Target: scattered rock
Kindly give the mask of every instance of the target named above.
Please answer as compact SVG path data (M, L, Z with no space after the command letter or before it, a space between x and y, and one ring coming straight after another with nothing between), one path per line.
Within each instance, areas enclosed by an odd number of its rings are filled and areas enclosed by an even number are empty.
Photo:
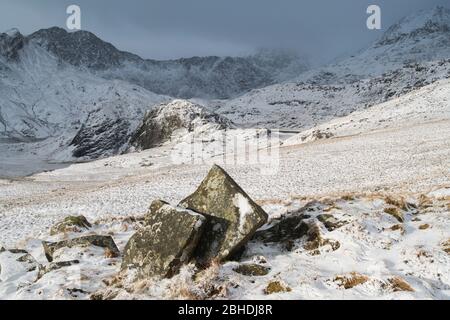
M300 238L306 235L309 229L309 226L304 220L310 217L310 216L302 214L297 214L299 215L284 216L278 223L271 227L267 229L255 232L254 239L262 241L267 243L274 242L283 242L291 240L295 240Z
M355 272L353 272L347 275L339 276L337 276L334 280L334 281L339 283L339 286L343 287L345 289L350 289L356 286L366 283L369 279L367 276L359 274Z
M267 222L268 216L242 189L221 167L214 165L206 177L196 191L180 203L181 206L195 211L204 214L207 220L203 235L195 254L196 260L202 264L208 264L214 259L225 260L231 256L248 242L254 234L258 228Z
M67 217L62 221L56 224L51 228L50 233L52 236L60 233L73 232L80 232L84 229L88 229L92 227L92 226L86 218L82 215L78 216L71 216Z
M337 220L333 215L329 214L320 214L322 215L318 215L317 218L327 229L330 232L341 227L346 224L346 222Z
M292 290L291 288L284 283L280 281L271 281L264 290L264 292L267 296L268 295L276 293L280 293L291 292Z
M398 221L402 223L404 222L404 218L403 215L397 207L389 207L384 209L384 212L392 216L398 220Z
M25 250L19 249L7 249L3 248L0 252L0 282L8 282L18 287L26 283L33 283L38 279L38 275L43 266L38 263L34 257Z
M403 291L413 292L414 290L406 281L399 277L395 277L388 279L388 281L394 291L394 292Z
M233 269L233 271L246 276L263 276L267 275L270 271L271 269L268 267L263 266L256 264L242 264L237 267Z
M45 254L49 262L53 262L53 256L54 252L60 249L65 247L70 248L78 246L84 247L89 246L96 246L106 248L113 252L116 257L120 256L120 252L111 236L92 235L66 240L58 242L48 242L44 241L43 244Z
M50 272L74 265L78 264L81 262L78 260L70 260L72 261L53 262L48 265L40 269L38 278L40 278L44 276L46 274Z
M176 273L181 265L189 261L202 233L205 219L202 215L183 209L179 209L171 206L165 202L157 200L152 203L149 214L145 217L145 226L136 232L131 238L127 244L124 251L122 266L122 270L136 268L138 273L138 277L143 278L156 276L171 277Z
M312 252L313 255L317 255L320 254L320 250L318 250L319 248L324 246L329 245L334 252L340 248L340 243L337 241L330 239L324 239L321 234L320 227L316 224L311 224L310 226L309 224L309 229L307 235L307 241L305 245L304 244L304 249Z

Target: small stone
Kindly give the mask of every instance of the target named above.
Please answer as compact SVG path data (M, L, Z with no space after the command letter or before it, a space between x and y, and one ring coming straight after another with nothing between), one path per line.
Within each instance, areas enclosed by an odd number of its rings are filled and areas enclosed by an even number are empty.
M333 215L327 214L320 214L322 215L318 215L317 218L327 229L330 232L341 227L346 224L346 222L337 220Z
M93 235L92 235L62 241L58 242L48 242L44 241L43 244L45 254L49 262L53 262L53 256L54 252L60 249L65 247L70 248L78 246L83 247L92 246L96 246L106 248L113 252L116 257L120 256L120 252L111 236Z
M51 228L50 233L52 236L60 233L73 232L80 232L84 229L88 229L92 227L92 226L86 218L82 215L78 216L71 216L67 217L62 221L56 224Z
M263 276L267 275L270 271L271 269L268 267L263 266L256 264L242 264L237 267L233 269L233 271L246 276Z

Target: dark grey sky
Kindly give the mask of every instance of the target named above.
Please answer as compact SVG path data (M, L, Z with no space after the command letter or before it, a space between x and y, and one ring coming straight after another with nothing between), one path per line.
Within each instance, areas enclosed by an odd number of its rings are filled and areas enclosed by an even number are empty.
M295 49L310 56L314 60L328 60L340 55L352 52L366 45L381 35L381 31L371 31L366 28L366 10L369 4L381 5L382 12L382 24L383 30L402 17L422 9L429 9L437 5L446 5L450 7L449 0L125 0L121 1L101 0L0 0L0 30L4 31L17 26L25 35L38 29L53 26L65 27L66 16L66 7L70 4L78 4L82 10L82 28L93 32L103 39L112 43L121 49L136 53L146 58L166 59L199 55L242 55L263 47L279 47Z

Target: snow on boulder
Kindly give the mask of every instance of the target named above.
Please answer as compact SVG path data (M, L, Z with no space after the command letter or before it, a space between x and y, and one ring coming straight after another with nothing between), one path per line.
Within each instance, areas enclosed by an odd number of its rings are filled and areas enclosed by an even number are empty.
M127 244L124 251L122 265L122 270L136 270L138 278L159 277L171 277L178 272L179 267L184 263L189 261L201 235L203 226L205 219L202 215L183 209L172 207L167 203L159 200L153 202L149 212L145 219L145 226L136 232L131 238Z
M193 132L196 128L203 128L207 126L219 130L226 129L233 126L231 121L217 114L210 112L203 107L185 100L175 100L169 103L159 105L145 115L143 122L131 138L130 143L133 147L139 150L146 150L158 146L171 139L171 138L177 130L185 133Z
M53 261L55 252L64 248L83 247L95 246L98 247L105 248L105 256L108 251L108 255L112 257L116 257L120 256L120 252L111 236L94 235L90 235L58 242L50 242L44 241L42 242L44 250L45 255L48 261L51 262Z
M250 198L242 189L221 167L214 165L206 177L196 191L180 203L181 206L201 213L207 217L207 221L203 235L197 248L195 254L196 260L202 264L206 264L217 258L220 260L225 260L229 258L246 244L256 231L260 227L267 222L268 217L267 213Z

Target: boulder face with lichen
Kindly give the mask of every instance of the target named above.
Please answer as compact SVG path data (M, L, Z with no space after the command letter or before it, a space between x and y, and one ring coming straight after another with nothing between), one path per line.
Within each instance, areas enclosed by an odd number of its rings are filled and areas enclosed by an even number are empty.
M188 210L173 207L162 201L154 201L151 206L148 214L145 219L145 226L139 230L131 237L124 250L122 266L122 270L131 269L136 269L139 278L158 277L170 277L174 275L182 264L189 261L202 233L202 229L205 218L201 215Z
M229 258L246 244L251 238L258 228L267 222L268 217L267 213L248 196L242 189L221 167L214 165L196 191L181 202L180 206L196 211L204 215L207 219L203 235L194 255L197 261L201 263L208 263L215 259L222 260Z

